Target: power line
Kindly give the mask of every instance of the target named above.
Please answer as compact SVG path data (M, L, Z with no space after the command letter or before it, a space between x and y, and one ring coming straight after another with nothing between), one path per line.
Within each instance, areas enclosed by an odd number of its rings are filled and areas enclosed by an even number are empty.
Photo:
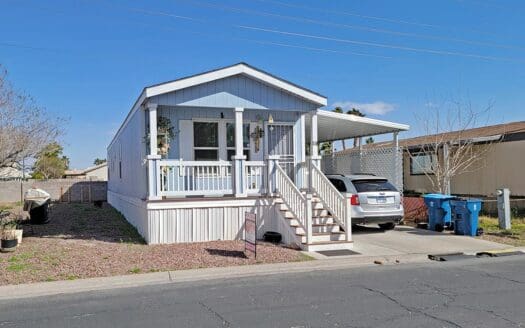
M484 35L498 36L497 34L481 31L474 29L463 29L446 26L435 24L423 23L385 17L368 15L360 14L357 12L338 10L332 10L301 5L289 3L273 0L253 0L258 2L270 3L291 8L301 9L318 12L322 12L331 14L342 15L361 18L380 21L384 22L400 24L416 26L427 28L435 28L453 30L462 30L479 33L486 34Z
M525 50L525 47L487 42L472 40L439 36L421 34L397 31L393 30L376 28L368 26L346 24L315 20L309 18L285 15L269 12L255 10L222 5L200 2L202 1L182 0L178 0L188 3L210 8L214 8L224 10L241 13L245 13L255 15L266 17L271 17L318 25L352 29L376 33L380 33L401 36L435 40L449 41L467 44L495 47L501 48Z
M497 57L473 54L457 52L439 50L422 48L408 47L382 43L336 38L331 37L307 34L284 31L263 28L243 25L237 25L237 27L245 29L271 33L284 35L295 36L314 39L330 41L375 47L385 48L417 52L443 55L467 57L489 60L493 60L516 61L523 62L523 60L501 57Z
M523 60L501 57L490 56L467 53L421 48L403 46L374 42L345 39L299 33L275 30L243 25L226 25L226 26L248 30L255 30L270 33L285 35L302 37L306 38L331 41L366 46L384 48L401 50L422 53L426 53L438 55L456 56L498 61L512 61L523 62ZM166 12L161 12L148 10L148 14L152 14L166 16ZM204 23L211 23L206 20L197 19L189 17ZM177 18L176 16L171 18Z

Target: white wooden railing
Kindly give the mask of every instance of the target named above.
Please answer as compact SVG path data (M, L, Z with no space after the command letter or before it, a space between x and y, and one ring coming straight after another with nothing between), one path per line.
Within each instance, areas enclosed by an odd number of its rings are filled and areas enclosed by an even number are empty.
M159 160L157 170L159 177L157 189L158 196L178 196L201 195L211 195L230 194L233 192L232 181L232 163L227 161L194 161L172 160Z
M275 165L275 183L276 191L298 221L301 226L307 234L307 243L309 243L311 239L311 214L312 216L311 207L311 196L303 195L279 164Z
M351 206L345 196L340 193L328 179L316 165L310 164L310 176L311 189L316 192L323 205L328 209L334 218L345 230L348 240L351 238L350 233L351 228L350 207Z
M266 164L261 161L247 161L245 164L245 179L246 183L245 187L248 194L262 194L266 192L266 183L267 179L266 175L267 173Z

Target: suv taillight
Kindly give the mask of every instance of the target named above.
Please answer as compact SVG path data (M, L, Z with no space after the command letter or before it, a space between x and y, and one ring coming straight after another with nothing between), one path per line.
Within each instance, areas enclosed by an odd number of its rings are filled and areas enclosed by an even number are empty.
M359 199L357 194L353 194L352 196L351 194L350 200L350 204L353 205L360 205Z

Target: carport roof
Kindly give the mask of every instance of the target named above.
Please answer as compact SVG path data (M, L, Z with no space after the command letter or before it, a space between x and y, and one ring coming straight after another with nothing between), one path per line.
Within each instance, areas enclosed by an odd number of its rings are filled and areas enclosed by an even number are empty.
M325 110L317 110L318 118L318 142L350 139L356 137L362 137L402 131L405 131L409 129L409 125L380 120L352 115L332 112ZM311 121L309 118L306 122L306 130L308 134L310 131Z

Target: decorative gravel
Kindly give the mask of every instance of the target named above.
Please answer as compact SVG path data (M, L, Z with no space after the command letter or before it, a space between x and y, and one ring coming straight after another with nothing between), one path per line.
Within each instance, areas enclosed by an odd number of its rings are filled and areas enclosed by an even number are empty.
M220 241L164 245L145 245L143 240L133 227L114 209L105 203L100 209L90 204L54 204L51 208L50 223L43 225L24 224L24 240L13 253L0 253L0 285L60 280L174 270L266 263L301 261L311 259L297 250L262 242L257 244L257 258L247 258L244 253L244 241Z

